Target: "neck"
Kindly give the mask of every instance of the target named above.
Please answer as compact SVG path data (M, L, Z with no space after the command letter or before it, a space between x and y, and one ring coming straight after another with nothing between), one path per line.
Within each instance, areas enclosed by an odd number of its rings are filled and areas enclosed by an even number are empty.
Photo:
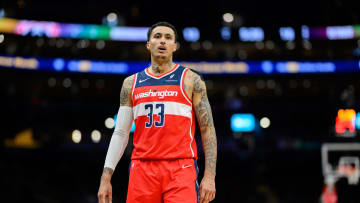
M169 71L170 70L174 67L174 64L171 57L170 59L165 61L166 60L156 60L152 58L151 63L151 65L149 69L151 73L156 75L160 75L164 73Z

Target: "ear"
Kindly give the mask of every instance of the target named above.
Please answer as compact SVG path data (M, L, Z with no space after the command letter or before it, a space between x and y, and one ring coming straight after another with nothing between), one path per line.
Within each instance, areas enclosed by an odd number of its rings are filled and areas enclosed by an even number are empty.
M146 43L146 47L149 51L150 49L150 44L148 40Z

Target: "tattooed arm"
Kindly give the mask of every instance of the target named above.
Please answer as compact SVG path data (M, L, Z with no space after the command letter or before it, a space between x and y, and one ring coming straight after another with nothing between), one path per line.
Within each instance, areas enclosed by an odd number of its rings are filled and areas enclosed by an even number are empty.
M132 107L132 103L131 96L132 87L133 83L134 75L131 75L124 80L122 88L120 94L120 106L127 106Z
M200 127L202 143L205 155L205 167L204 176L202 181L200 185L200 202L208 202L213 200L215 196L215 178L216 172L217 150L217 140L213 120L211 108L208 100L205 83L197 73L190 72L189 77L192 76L192 100L197 119Z
M103 171L101 178L98 194L99 203L112 202L112 193L111 178L115 168L123 153L125 149L128 142L129 133L133 119L131 105L132 107L131 97L131 93L133 80L133 76L129 76L124 80L120 95L120 105L116 127L112 136L107 154Z

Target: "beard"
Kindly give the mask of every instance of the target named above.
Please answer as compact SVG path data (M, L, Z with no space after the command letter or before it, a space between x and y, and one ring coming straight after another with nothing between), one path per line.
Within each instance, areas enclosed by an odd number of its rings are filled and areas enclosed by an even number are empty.
M168 58L168 56L164 55L155 55L155 58L159 60L160 58L160 60L164 60Z

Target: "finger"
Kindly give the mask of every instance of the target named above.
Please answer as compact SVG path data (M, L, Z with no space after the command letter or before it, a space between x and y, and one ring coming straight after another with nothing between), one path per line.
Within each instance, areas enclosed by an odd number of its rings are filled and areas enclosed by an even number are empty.
M199 197L199 203L203 203L203 198Z
M100 194L98 195L99 203L105 203L104 201L104 197L103 194Z
M109 197L109 203L112 203L112 194L110 192Z
M204 196L201 196L200 194L200 199L199 197L200 203L205 203L205 201ZM201 194L201 191L200 192Z
M203 198L203 202L205 203L209 202L209 193L208 195L209 192L207 190L203 189L203 194L204 192Z
M200 200L205 198L205 193L201 185L200 186Z
M210 199L210 201L213 201L215 198L215 191L213 192L211 192Z
M210 198L211 198L210 194L211 195L209 190L206 190L205 194L205 198L204 198L206 201L207 202L211 200Z

